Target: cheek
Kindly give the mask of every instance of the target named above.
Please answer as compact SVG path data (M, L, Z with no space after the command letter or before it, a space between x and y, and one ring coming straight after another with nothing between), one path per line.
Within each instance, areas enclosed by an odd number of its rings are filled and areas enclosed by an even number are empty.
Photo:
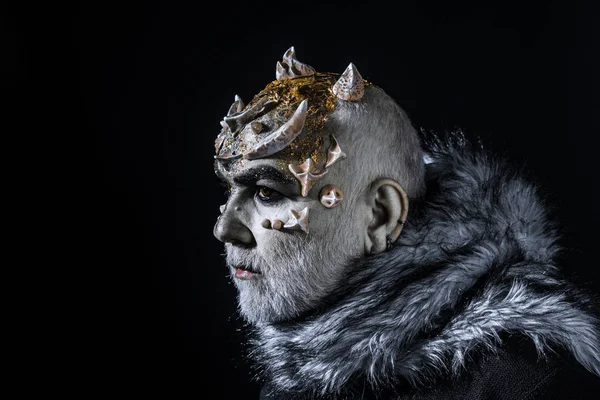
M322 241L327 244L336 244L348 237L348 233L351 228L350 222L345 218L345 214L341 208L327 208L320 204L311 211L311 219L309 224L310 228L310 234L314 240Z
M253 208L252 228L260 231L265 229L263 223L266 219L272 222L277 219L284 222L287 221L288 215L288 210L292 209L294 205L287 202L282 202L281 205L276 205L266 206L259 204L255 204Z
M289 210L294 206L288 202L284 202L280 205L276 205L266 206L254 203L252 210L252 216L249 228L252 231L258 246L258 250L262 252L263 248L271 248L281 241L281 235L286 234L281 230L284 230L283 225L287 222Z
M321 205L315 223L315 227L319 234L319 239L328 244L327 250L330 255L339 258L346 258L348 255L352 257L363 255L364 245L364 235L361 229L361 219L349 202L347 203L342 202L338 207L330 208L326 208Z

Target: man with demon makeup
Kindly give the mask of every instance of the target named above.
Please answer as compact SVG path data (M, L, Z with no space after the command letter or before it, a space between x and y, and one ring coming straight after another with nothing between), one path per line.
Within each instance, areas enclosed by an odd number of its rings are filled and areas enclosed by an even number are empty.
M564 398L575 385L597 383L600 372L599 326L591 299L560 276L555 260L557 254L556 233L533 186L513 173L507 165L474 148L459 134L446 139L420 137L401 108L381 89L363 79L353 63L342 74L320 73L297 60L292 46L276 65L276 79L246 105L236 95L215 142L215 173L228 185L228 199L214 228L215 237L225 243L227 266L238 290L239 312L253 326L251 356L261 372L264 398L301 399L408 398L413 399L507 399Z

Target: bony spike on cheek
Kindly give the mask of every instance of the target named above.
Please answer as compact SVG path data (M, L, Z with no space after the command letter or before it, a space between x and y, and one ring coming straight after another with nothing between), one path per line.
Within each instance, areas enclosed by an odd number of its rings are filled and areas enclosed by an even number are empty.
M284 229L296 230L300 230L308 234L308 206L301 211L292 210L288 210L288 221L284 223L279 219L273 219L272 221L269 219L265 219L261 222L261 226L265 229L269 229L280 230Z
M303 209L304 210L298 211L292 209L288 211L289 217L288 221L285 223L284 228L295 230L300 230L306 233L309 233L308 226L308 206Z

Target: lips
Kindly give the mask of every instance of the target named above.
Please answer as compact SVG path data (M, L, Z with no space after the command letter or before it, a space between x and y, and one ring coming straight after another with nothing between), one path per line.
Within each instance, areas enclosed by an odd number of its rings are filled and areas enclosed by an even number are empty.
M240 265L236 267L235 273L235 277L239 279L245 280L254 278L255 276L259 274L258 272L254 271L251 267Z

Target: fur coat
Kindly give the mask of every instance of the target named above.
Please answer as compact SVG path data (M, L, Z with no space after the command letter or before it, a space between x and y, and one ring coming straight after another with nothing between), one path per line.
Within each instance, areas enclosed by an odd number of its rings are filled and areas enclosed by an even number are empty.
M597 385L600 379L599 325L594 298L561 277L557 261L560 250L557 228L549 217L535 186L503 161L471 146L461 135L453 135L450 140L429 139L426 145L427 196L412 206L405 228L397 242L389 251L356 260L345 284L316 312L294 321L257 327L252 339L251 356L263 385L263 398L312 399L396 398L401 399L550 398L567 385Z

